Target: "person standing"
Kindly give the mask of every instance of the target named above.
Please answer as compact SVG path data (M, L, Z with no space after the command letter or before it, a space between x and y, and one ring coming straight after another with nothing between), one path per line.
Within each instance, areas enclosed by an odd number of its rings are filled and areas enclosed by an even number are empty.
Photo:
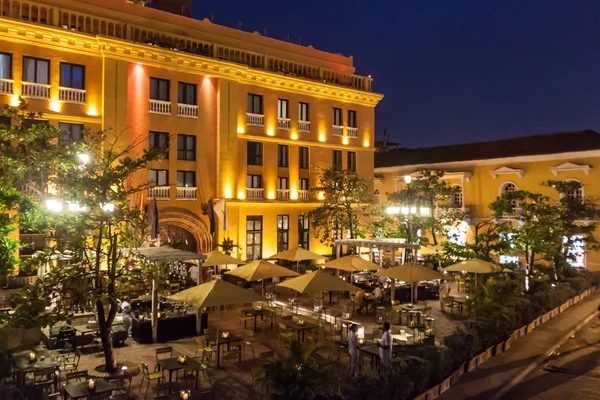
M443 279L441 279L440 283L439 292L440 310L444 312L444 305L445 301L444 298L449 295L451 289L450 286L449 282Z
M350 371L349 375L352 377L355 376L358 370L359 362L359 343L357 334L358 328L357 324L352 324L349 329L348 336L348 350L350 358Z
M390 327L391 327L389 322L385 322L383 325L383 333L381 338L378 343L380 359L382 365L388 363L391 357L392 349L392 340L390 332Z

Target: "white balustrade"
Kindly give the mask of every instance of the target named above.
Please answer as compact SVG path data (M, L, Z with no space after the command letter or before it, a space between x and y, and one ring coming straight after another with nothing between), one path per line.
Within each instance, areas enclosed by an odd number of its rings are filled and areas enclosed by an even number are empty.
M158 100L150 99L150 113L169 115L171 114L171 102Z
M22 95L25 97L44 99L50 99L50 85L46 84L42 84L27 82L22 82Z
M291 129L290 128L290 119L288 118L278 118L277 125L278 129L287 130Z
M262 188L247 188L246 191L246 196L248 200L260 200L264 199L264 189Z
M169 200L170 198L169 191L170 187L168 186L157 186L149 188L149 198L154 198L157 200Z
M310 194L309 190L298 190L298 199L303 201L307 201L310 200Z
M182 117L191 118L197 118L197 115L198 105L194 105L184 104L178 103L177 107L178 111L177 115Z
M66 102L82 104L86 104L86 90L76 89L73 88L59 87L59 100Z
M332 135L335 136L343 136L343 126L333 125L332 128Z
M197 187L177 187L177 200L196 200Z
M277 189L277 199L280 200L289 200L290 196L290 190L288 189Z
M255 126L264 127L264 115L260 114L247 113L247 125Z
M13 93L13 80L11 79L0 79L0 94L5 94L12 95Z
M352 138L356 138L358 137L357 128L352 127L348 127L348 137Z
M299 131L302 132L310 132L310 121L299 121Z

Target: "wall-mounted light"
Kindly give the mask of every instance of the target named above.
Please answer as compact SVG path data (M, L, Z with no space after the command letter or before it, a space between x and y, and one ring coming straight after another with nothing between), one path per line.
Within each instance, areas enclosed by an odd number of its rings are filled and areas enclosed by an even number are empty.
M321 132L319 135L319 141L321 142L325 142L326 140L325 134Z
M61 103L57 100L52 100L49 107L51 111L58 112L60 112L61 108Z
M366 139L364 139L363 145L364 147L368 147L370 146L370 142L368 138Z
M15 94L15 95L12 96L10 100L10 106L17 107L15 106L19 106L19 96Z
M98 112L96 107L95 105L91 105L88 107L87 114L90 116L98 116Z
M295 132L291 134L291 139L293 140L297 140L298 138L297 132L296 134Z
M245 132L244 127L240 125L237 128L237 133L240 134L244 134Z
M275 135L274 133L274 129L271 127L269 127L267 131L267 135L269 136L273 136Z
M238 192L237 198L240 200L244 200L245 198L245 191L244 189L240 189Z
M343 143L344 145L348 145L348 137L344 136L343 139Z

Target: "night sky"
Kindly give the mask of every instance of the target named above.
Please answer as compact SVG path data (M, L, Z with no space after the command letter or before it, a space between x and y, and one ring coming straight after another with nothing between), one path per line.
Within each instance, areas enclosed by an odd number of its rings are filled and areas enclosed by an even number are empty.
M373 74L375 90L386 96L376 109L376 130L378 139L386 127L393 139L409 147L438 145L590 128L600 132L600 0L414 0L362 1L342 0L262 1L232 0L213 2L194 0L194 18L215 17L213 22L237 28L240 21L243 30L265 32L271 37L310 44L319 49L353 56L358 75Z

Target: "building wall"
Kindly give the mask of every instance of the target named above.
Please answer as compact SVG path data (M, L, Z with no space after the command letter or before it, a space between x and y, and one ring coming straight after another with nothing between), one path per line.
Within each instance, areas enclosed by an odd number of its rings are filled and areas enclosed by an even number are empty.
M596 151L539 156L518 157L502 160L486 160L423 166L418 167L441 170L446 173L445 179L452 185L461 185L463 189L463 204L472 220L491 217L492 213L488 206L499 196L504 185L508 183L514 183L519 190L524 190L549 196L558 201L559 197L557 192L551 188L542 185L542 183L551 180L577 180L582 184L584 198L600 198L600 187L597 183L600 179L600 152ZM402 190L405 186L403 175L411 174L418 170L416 166L403 166L392 168L379 168L375 170L377 178L376 187L380 190L383 204L388 203L388 194L398 190ZM587 268L591 270L600 270L600 253L589 251L585 258ZM522 170L521 174L515 172L499 174L495 178L492 172L504 167L508 167L515 170ZM566 163L576 164L574 168L552 172L553 168L559 167ZM473 241L473 228L469 226L467 232L467 241Z

